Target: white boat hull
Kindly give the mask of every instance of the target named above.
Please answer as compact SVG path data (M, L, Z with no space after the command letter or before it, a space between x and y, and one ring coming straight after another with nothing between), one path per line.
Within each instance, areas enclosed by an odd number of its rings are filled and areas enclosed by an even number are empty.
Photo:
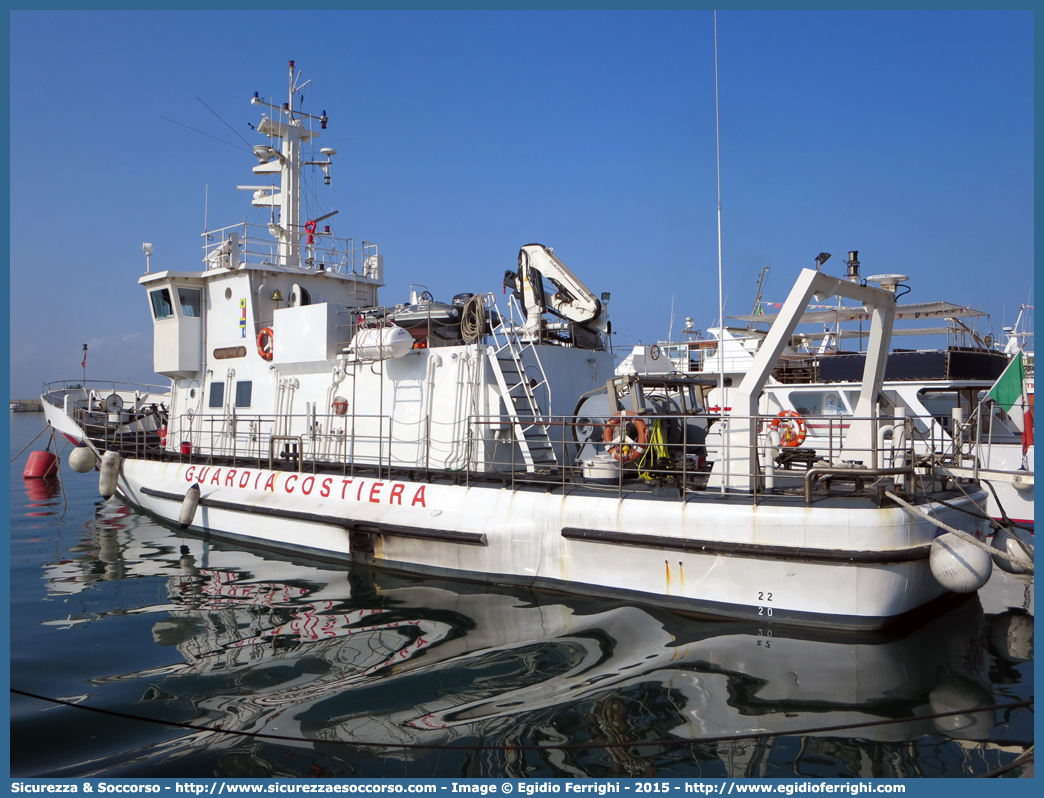
M425 573L563 589L582 594L618 596L718 616L840 628L879 628L946 593L930 573L927 554L938 528L896 507L879 508L868 500L829 499L810 507L791 497L758 503L709 497L659 501L571 488L569 493L504 488L497 484L452 485L360 476L297 473L130 459L123 461L118 490L128 501L172 523L177 521L186 489L199 482L203 498L190 527L201 532L243 539L271 547ZM945 522L981 536L981 522L968 513L933 505L934 515ZM968 500L953 499L954 506L971 505Z

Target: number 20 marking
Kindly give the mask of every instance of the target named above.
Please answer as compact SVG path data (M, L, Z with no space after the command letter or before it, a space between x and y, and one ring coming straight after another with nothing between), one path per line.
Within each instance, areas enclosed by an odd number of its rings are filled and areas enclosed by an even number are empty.
M758 601L772 602L773 593L765 591L758 591ZM773 613L773 609L769 607L758 606L758 616L772 617Z

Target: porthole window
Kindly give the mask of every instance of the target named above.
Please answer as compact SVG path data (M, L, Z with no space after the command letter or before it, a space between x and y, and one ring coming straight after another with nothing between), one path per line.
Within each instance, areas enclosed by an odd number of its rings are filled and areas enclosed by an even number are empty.
M227 287L224 292L224 296L226 300L231 300L232 296L232 292L230 287Z

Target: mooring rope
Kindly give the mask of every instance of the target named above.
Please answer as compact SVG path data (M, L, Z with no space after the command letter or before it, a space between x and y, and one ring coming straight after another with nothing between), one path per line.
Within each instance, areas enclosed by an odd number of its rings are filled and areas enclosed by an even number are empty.
M11 458L10 463L12 463L31 446L39 439L39 437L49 430L52 430L52 436L53 438L53 429L48 425L28 444L19 452L15 456Z
M973 536L965 532L950 526L902 499L890 491L885 490L884 495L915 514L923 518L938 527L975 546L989 553L1000 557L1016 565L1034 571L1033 562L1016 557L1006 552L983 543Z
M964 488L955 474L934 458L925 458L926 462L930 463L931 467L939 470L946 476L952 479L957 487L972 503L983 514L976 514L964 508L960 508L941 500L936 500L941 504L951 508L989 521L994 528L998 526L1007 526L1016 527L1029 532L1034 532L1033 528L1012 521L1008 516L998 497L995 489L989 480L983 479L978 480L987 486L992 494L1003 519L1000 523L985 513L984 508L977 503Z
M988 487L1002 515L1002 524L1007 526L1018 527L1030 532L1034 532L1034 529L1016 523L1009 518L998 496L992 480L980 479L980 481Z
M565 743L540 745L536 744L497 744L443 745L437 744L361 741L312 738L207 727L190 723L151 718L84 705L10 688L11 693L69 707L111 716L198 731L283 741L376 748L509 751L520 750L573 750L656 746L673 747L813 734L881 726L912 721L920 721L1006 709L1014 709L1033 706L1033 698L1015 702L899 718L890 718L859 723L817 727L783 732L760 732L737 735L724 735L692 739L646 740L617 742Z

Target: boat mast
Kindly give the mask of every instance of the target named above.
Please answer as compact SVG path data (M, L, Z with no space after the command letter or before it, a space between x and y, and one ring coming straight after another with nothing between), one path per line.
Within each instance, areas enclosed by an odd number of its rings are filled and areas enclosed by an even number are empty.
M299 242L300 228L300 139L292 134L283 137L282 152L284 159L282 181L280 225L283 229L280 249L281 260L284 265L293 266L300 266ZM295 65L292 59L289 63L289 80L288 101L283 110L288 122L293 125L295 121L293 111L294 97L298 90L295 86Z
M752 315L758 315L762 295L763 283L764 277L772 266L766 266L761 271L759 275L757 291L753 309L752 311ZM752 319L748 324L747 330L752 330L755 323Z
M320 117L294 110L294 97L310 85L311 80L299 85L300 71L295 70L294 61L289 61L289 100L280 106L263 101L255 91L251 104L269 107L275 112L272 119L264 115L256 130L271 139L282 138L281 152L265 145L254 146L254 153L261 163L253 169L256 174L274 174L276 170L273 159L277 159L280 184L278 191L266 187L244 186L240 189L255 189L254 206L272 208L273 218L269 225L270 232L279 242L278 254L280 263L286 266L301 266L300 241L305 232L301 222L301 168L305 165L319 165L329 176L330 156L337 153L331 149L323 149L326 161L302 163L301 158L301 143L321 135L319 131L304 127L304 119L319 121L321 129L325 130L327 121L325 110ZM274 218L274 210L277 205L280 210L278 224Z
M726 405L724 368L724 353L725 333L723 311L722 246L721 221L720 160L720 130L718 92L718 59L716 13L715 9L714 14L715 97L716 131L717 198L718 275L719 323L719 339L718 350L719 372L719 404L721 416L723 421ZM728 482L729 446L729 437L723 434L725 474L721 484L721 494L725 493Z

